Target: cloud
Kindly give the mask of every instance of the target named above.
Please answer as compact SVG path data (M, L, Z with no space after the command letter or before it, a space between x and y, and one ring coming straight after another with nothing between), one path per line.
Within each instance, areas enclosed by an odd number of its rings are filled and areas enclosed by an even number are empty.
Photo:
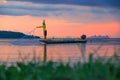
M101 21L114 20L120 21L120 15L119 17L120 11L120 10L116 8L108 8L92 7L84 6L72 5L58 4L60 5L47 4L37 3L27 2L24 0L26 2L19 1L9 1L5 4L0 4L0 14L3 15L20 16L26 15L37 16L53 18L57 18L66 19L69 21L71 21L80 22L81 20L86 23Z
M87 6L91 6L102 7L106 7L119 8L120 10L120 0L13 0L16 1L21 1L26 2L24 1L28 2L37 3L52 4L63 4L74 5Z
M52 15L52 14L56 16L58 16L65 12L73 10L73 11L76 10L75 8L71 6L59 5L44 4L36 4L28 2L21 2L11 1L5 4L0 4L0 14L4 15L8 15L6 14L11 15L15 15L13 16L20 15L26 15L39 16Z

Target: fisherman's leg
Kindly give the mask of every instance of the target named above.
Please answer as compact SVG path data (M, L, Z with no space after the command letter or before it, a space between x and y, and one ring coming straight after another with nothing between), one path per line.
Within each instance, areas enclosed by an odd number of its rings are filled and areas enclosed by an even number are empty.
M44 39L46 39L47 35L47 30L45 30L44 33Z

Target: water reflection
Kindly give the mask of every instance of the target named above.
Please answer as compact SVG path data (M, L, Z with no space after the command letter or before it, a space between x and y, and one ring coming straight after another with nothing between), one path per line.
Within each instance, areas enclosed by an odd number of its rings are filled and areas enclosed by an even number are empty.
M85 43L81 43L81 56L83 61L85 62L86 60L85 54L86 52L86 44Z
M86 43L80 43L79 46L80 51L81 55L81 59L84 63L86 60Z
M44 53L43 60L45 63L47 60L47 44L44 44L44 48L42 49L44 49Z
M78 53L82 54L76 57L78 57L84 62L85 62L87 57L86 54L86 43L80 43L79 46L80 52ZM43 62L46 62L48 57L47 55L50 55L48 54L49 52L47 54L47 47L48 45L47 44L43 44ZM64 55L66 55L65 53ZM64 46L64 48L65 48L65 47ZM52 55L52 54L51 53L51 55Z
M38 45L37 43L37 45L33 43L27 44L29 43L22 45L23 44L19 45L14 45L9 42L15 41L13 40L1 40L0 43L0 62L13 62L22 61L19 56L21 53L22 58L26 60L27 58L28 60L26 61L30 61L34 59L36 61L45 61L43 62L50 61L60 61L60 60L64 62L69 62L67 61L73 62L77 62L81 60L82 61L86 61L89 59L87 59L90 53L93 53L93 51L98 49L100 45L98 44L92 44L88 43L86 44L82 43L66 44L42 44ZM106 57L112 56L115 51L114 46L115 46L119 49L120 47L120 45L108 45L104 44L97 52L98 56L108 56ZM119 54L119 50L117 51ZM9 61L8 59L9 57Z

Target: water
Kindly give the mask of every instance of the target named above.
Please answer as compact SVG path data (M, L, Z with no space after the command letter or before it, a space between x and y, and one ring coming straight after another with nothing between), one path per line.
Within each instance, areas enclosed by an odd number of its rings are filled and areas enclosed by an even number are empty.
M27 61L35 60L44 61L50 61L48 60L57 61L61 61L66 62L70 61L72 62L76 62L87 59L89 54L93 53L95 57L98 56L102 56L109 57L113 55L115 54L113 53L120 53L120 48L119 39L118 41L114 41L107 44L103 42L101 43L103 44L96 42L96 43L87 41L89 42L86 44L79 43L63 44L46 44L48 45L42 44L38 41L40 40L30 39L21 40L9 39L0 39L0 62L10 62Z

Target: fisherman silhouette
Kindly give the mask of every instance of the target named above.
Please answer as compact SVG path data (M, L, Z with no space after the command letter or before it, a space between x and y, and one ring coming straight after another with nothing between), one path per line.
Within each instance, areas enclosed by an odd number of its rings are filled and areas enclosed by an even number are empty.
M41 26L36 27L39 28L43 28L44 39L48 38L47 37L47 32L45 20L43 20L43 25Z

